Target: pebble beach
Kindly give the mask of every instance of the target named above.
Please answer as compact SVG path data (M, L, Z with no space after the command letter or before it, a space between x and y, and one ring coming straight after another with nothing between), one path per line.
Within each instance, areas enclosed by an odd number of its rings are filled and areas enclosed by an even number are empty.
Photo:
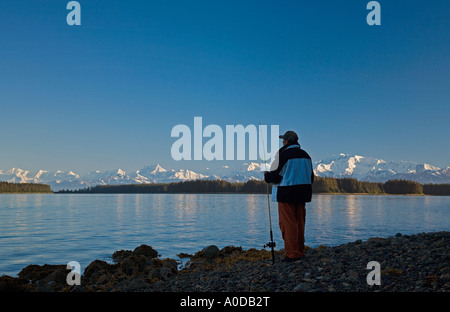
M322 246L307 249L304 257L294 262L283 262L283 251L276 251L274 265L269 251L229 246L220 249L213 245L209 246L193 255L180 254L179 257L185 259L182 266L176 259L160 259L157 252L149 245L144 244L132 250L119 250L112 255L113 263L108 263L102 260L93 260L82 273L80 285L67 285L67 276L70 272L64 264L28 265L16 277L0 276L0 291L25 292L450 292L450 232L442 231L430 233L421 233L414 235L403 235L399 233L394 236L385 238L375 237L364 241L360 240L336 246ZM366 278L371 271L366 265L374 260L380 264L380 284L369 285Z

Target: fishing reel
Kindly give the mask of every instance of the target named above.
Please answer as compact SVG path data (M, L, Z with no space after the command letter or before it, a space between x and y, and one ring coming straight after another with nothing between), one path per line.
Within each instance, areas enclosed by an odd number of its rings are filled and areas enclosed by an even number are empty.
M268 248L274 248L276 247L276 243L273 241L271 241L264 245L264 248L270 247Z

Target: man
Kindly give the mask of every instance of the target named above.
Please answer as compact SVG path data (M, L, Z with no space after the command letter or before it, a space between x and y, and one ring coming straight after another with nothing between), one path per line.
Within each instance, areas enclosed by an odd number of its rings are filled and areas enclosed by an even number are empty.
M283 140L283 146L279 150L270 171L265 171L264 176L266 182L275 184L272 188L272 197L278 202L279 224L284 242L285 246L285 258L281 261L294 261L298 260L303 256L305 251L304 239L306 208L306 203L311 201L312 193L312 184L314 180L311 157L300 147L297 134L292 131L288 131L279 138Z

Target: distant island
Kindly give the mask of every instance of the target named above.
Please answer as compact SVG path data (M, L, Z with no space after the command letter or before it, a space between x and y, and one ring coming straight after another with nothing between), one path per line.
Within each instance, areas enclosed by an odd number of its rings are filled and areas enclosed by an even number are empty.
M53 193L50 186L45 184L27 183L18 183L0 182L0 194L11 193Z
M203 180L205 179L170 183L133 184L117 185L100 185L77 190L62 190L55 193L99 193L103 194L108 193L231 193L264 194L267 192L267 185L264 181L254 180L250 180L246 182L229 182L222 180ZM313 194L387 194L420 195L450 195L450 184L421 184L415 181L403 180L390 180L384 183L380 182L366 182L351 178L316 177L313 186ZM269 184L269 192L272 190Z

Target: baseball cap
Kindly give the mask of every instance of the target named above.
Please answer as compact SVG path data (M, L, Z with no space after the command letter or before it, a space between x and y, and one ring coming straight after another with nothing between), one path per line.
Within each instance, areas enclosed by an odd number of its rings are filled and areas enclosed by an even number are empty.
M286 139L288 141L293 142L297 142L298 140L298 135L293 131L287 131L284 135L280 135L279 138L282 139Z

